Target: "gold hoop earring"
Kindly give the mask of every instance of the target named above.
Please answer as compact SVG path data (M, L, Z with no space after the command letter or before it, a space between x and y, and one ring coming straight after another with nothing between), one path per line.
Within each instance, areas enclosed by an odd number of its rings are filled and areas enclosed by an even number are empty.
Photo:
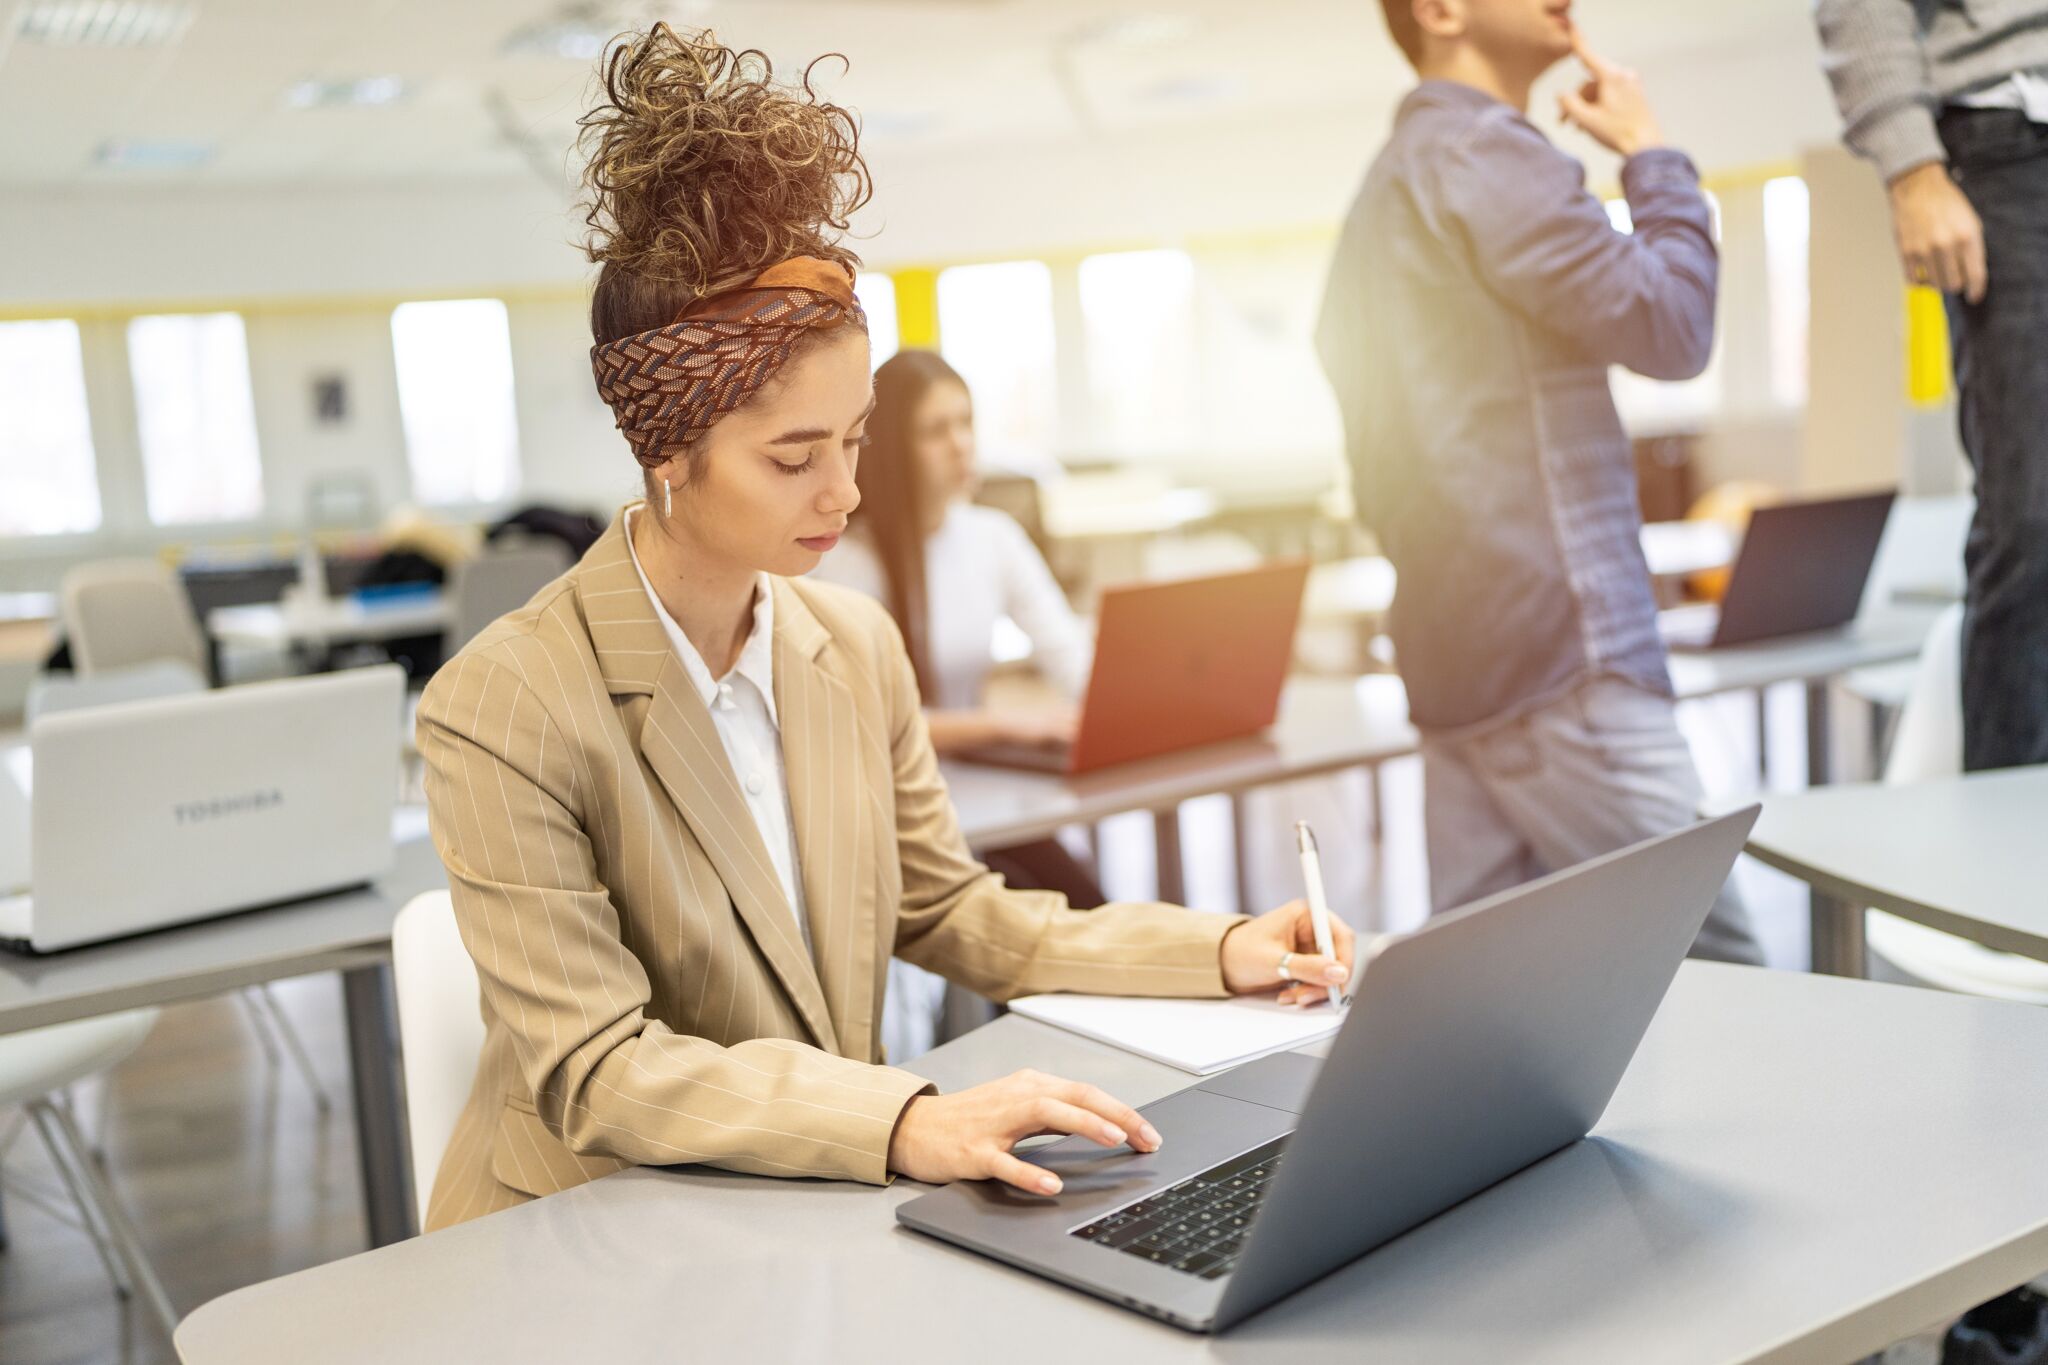
M663 486L664 490L663 513L665 519L672 518L672 485L665 480Z

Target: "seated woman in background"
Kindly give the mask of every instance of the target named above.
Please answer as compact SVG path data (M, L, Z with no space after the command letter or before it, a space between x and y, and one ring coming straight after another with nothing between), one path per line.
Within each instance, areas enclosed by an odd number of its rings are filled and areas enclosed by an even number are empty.
M876 597L887 607L904 639L925 704L932 745L941 757L996 743L1051 743L1073 739L1077 701L1089 675L1090 651L1081 626L1044 560L1022 527L1005 512L971 502L976 473L972 398L962 377L935 352L906 349L882 365L874 376L875 404L857 477L862 500L843 543L812 575ZM1097 906L1106 899L1092 872L1054 839L988 852L985 861L1013 886L1060 891L1075 906ZM1007 615L1031 641L1033 667L1063 698L1059 707L991 707L986 698L997 620Z

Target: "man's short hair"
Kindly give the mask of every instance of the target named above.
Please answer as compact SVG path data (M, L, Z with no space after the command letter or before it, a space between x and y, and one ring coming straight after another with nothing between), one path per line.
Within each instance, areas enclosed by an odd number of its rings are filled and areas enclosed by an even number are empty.
M1423 32L1414 14L1413 0L1381 0L1386 22L1392 38L1411 64L1420 65L1423 48Z

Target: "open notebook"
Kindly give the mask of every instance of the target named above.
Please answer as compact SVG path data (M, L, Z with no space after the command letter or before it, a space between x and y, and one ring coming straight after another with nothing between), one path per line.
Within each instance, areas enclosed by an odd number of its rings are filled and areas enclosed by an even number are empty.
M1269 999L1199 1000L1048 994L1020 998L1009 1003L1013 1012L1200 1076L1218 1072L1270 1054L1302 1046L1336 1033L1345 1013L1326 1004L1300 1008L1280 1005Z

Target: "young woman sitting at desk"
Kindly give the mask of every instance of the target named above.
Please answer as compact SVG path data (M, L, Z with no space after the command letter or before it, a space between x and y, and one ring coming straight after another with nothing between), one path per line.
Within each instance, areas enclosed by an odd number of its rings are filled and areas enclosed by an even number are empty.
M943 757L1002 742L1029 744L1073 739L1077 700L1087 681L1090 652L1083 630L1050 570L1023 528L1008 513L970 501L976 477L973 405L966 383L940 355L908 349L887 360L874 375L875 403L856 480L862 497L843 544L822 562L812 577L856 589L884 603L902 635L925 705L932 748ZM1104 897L1092 873L1054 839L989 852L987 862L1014 886L1056 890L1077 906L1098 906ZM998 620L1006 615L1029 637L1032 667L1063 699L1058 707L991 707L986 696Z
M1149 1151L1160 1139L1131 1108L1091 1087L1028 1071L946 1095L881 1058L877 1026L892 952L995 998L1048 990L1215 996L1271 991L1311 999L1347 971L1349 935L1332 961L1315 956L1309 914L1298 902L1252 920L1148 904L1075 912L1055 893L1012 890L969 856L939 777L912 666L888 612L858 593L801 580L838 541L861 497L854 477L873 399L864 319L852 289L853 256L833 239L867 188L848 113L769 80L765 60L657 26L609 55L600 103L587 117L596 381L640 467L646 500L628 505L576 568L478 636L432 679L419 710L434 838L449 875L457 923L480 976L485 1038L472 1090L437 1177L426 1224L441 1228L637 1164L704 1163L763 1175L943 1181L990 1176L1047 1195L1058 1182L1011 1153L1020 1138L1053 1131Z

